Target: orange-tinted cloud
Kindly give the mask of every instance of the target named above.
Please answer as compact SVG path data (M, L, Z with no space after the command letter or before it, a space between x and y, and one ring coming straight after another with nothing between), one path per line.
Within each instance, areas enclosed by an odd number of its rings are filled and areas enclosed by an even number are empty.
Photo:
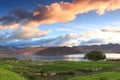
M4 28L0 28L0 30L9 29L13 31L22 26L23 27L29 27L28 29L32 27L36 28L38 29L37 27L42 24L52 24L58 22L67 22L75 19L77 14L82 14L86 13L90 11L94 11L100 15L104 14L107 11L111 11L115 10L120 9L120 0L72 0L72 2L64 2L54 3L50 5L44 6L39 5L36 9L33 10L35 11L29 11L22 9L18 9L11 11L9 15L4 16L0 17L0 24L1 22L0 26ZM32 34L36 33L37 35L38 33L39 35L39 30L38 31L34 30L37 31L35 32L30 30L31 37L32 36L33 36ZM25 30L21 29L24 30L20 32L27 34L30 32L27 30ZM26 33L23 31L25 31L28 32L28 33ZM19 30L18 33L20 33ZM36 32L38 32L37 34Z
M26 26L39 26L41 24L52 24L58 22L67 22L75 19L77 14L82 14L86 13L90 11L94 11L100 15L104 14L107 11L111 11L115 10L120 9L120 0L72 0L71 4L70 2L64 2L54 3L50 5L44 6L39 5L36 9L32 12L22 9L18 9L11 11L11 15L4 16L0 18L0 22L2 22L5 26L5 24L8 25L8 24L11 25L14 23L19 23ZM15 16L12 16L13 15Z
M52 31L48 30L38 30L37 28L25 27L21 27L23 28L19 28L15 30L11 33L11 36L9 36L10 40L11 38L14 39L28 39L35 38L39 38L46 35Z
M71 4L70 2L64 2L54 3L50 5L44 6L39 5L36 9L32 12L22 9L17 9L10 12L11 15L4 16L0 18L0 23L1 21L3 25L12 25L16 23L19 23L20 25L31 26L39 26L41 24L52 24L58 22L65 22L73 20L76 18L76 15L86 13L90 11L94 11L99 14L101 15L105 13L106 11L110 11L120 9L120 0L72 0Z
M120 0L73 0L71 3L65 2L54 3L49 6L39 6L34 10L33 14L33 18L30 22L26 23L34 26L34 23L36 26L36 24L40 25L41 24L52 24L58 22L65 22L69 21L74 20L77 14L81 14L86 13L90 11L94 11L100 15L104 14L106 11L110 11L120 9Z

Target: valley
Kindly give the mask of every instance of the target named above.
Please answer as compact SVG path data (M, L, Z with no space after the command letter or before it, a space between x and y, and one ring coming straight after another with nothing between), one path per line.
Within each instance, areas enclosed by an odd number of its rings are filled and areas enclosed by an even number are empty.
M91 76L95 74L96 74L96 75L100 73L101 76L100 78L108 75L110 74L114 76L114 75L118 77L117 79L115 78L114 80L117 80L119 77L119 76L115 74L119 72L117 71L120 71L120 66L119 62L113 61L115 62L111 61L107 61L95 62L80 62L66 61L62 62L64 61L51 61L53 62L49 61L45 62L46 61L29 60L23 60L12 58L1 58L0 61L0 69L4 71L7 73L4 73L7 76L10 72L11 76L10 74L11 78L11 80L13 80L12 73L15 77L16 75L15 80L74 80L74 78L72 77L86 76L85 80L87 80L87 76ZM79 79L75 78L75 80L78 79L76 80L81 80L83 79ZM0 72L0 74L4 74L2 73L4 72ZM101 74L103 73L105 75L103 76ZM104 72L108 73L109 74L105 74ZM2 77L7 78L5 77L1 75ZM0 80L4 80L2 79L0 78ZM5 71L9 71L7 72ZM7 80L6 78L5 80ZM92 77L91 78L92 80Z

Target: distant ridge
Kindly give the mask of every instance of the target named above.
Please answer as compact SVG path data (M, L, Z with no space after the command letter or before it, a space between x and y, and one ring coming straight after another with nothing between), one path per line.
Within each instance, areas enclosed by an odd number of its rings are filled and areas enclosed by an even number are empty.
M89 45L84 46L80 46L68 47L62 46L64 47L49 47L43 46L33 47L19 48L15 47L17 46L0 46L0 55L17 55L15 56L19 55L23 55L30 56L34 55L39 56L50 56L63 55L67 55L76 54L85 53L89 52L93 50L101 51L107 53L120 53L120 44L105 44L103 45L95 45L87 46Z
M101 51L107 53L120 53L120 44L106 44L102 45L95 45L87 46L89 45L83 46L75 46L74 48L78 49L80 52L85 53L89 52L93 50Z
M76 54L80 53L80 51L74 48L70 47L27 47L29 48L25 48L17 50L16 53L21 54L21 53L27 55L33 55L46 56L50 56L63 55Z
M47 56L45 55L49 56L62 55L66 55L75 54L79 54L80 52L80 51L74 48L68 47L49 47L43 50L39 51L36 53L34 54L38 55Z

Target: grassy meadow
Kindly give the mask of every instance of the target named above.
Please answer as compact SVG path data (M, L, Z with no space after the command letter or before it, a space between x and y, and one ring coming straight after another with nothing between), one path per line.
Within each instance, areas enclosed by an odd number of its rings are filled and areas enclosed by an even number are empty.
M21 76L18 74L12 71L11 71L13 67L11 65L5 64L0 64L0 80L28 80L26 79L22 76Z
M47 62L31 60L22 60L11 58L4 58L0 59L0 80L120 80L120 77L117 76L120 74L120 66L119 62L115 61L108 61L90 62L73 62L61 61ZM113 77L110 76L112 75Z
M116 72L118 71L114 72L116 71L112 72L106 72L95 74L90 75L86 76L82 76L68 79L69 80L120 80L120 72Z

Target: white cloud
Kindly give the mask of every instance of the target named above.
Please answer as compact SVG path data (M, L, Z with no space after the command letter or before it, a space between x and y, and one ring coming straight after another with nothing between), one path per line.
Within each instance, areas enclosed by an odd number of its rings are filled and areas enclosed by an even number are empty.
M13 31L12 32L10 38L17 39L26 39L39 38L46 35L50 32L50 30L46 31L42 30L37 29L39 28L26 27L21 27L23 28L19 28Z
M59 22L68 22L75 19L76 18L78 14L82 14L87 13L91 11L93 11L99 14L100 15L104 14L107 11L112 11L120 9L120 0L73 0L70 2L65 2L61 1L57 3L58 2L50 4L52 5L41 6L39 5L36 9L35 7L34 11L30 11L23 9L17 9L10 11L10 13L6 15L0 17L0 30L10 30L11 33L3 34L5 35L0 35L2 39L4 39L8 40L9 38L18 39L35 38L37 38L45 35L51 31L42 31L37 28L42 24L53 24ZM81 26L80 27L76 27L76 28L92 30L92 28ZM65 28L63 30L62 28L57 30L71 31L73 30ZM31 28L31 26L38 27L36 28ZM20 28L22 26L25 28ZM101 6L98 6L99 5Z
M42 42L40 45L49 46L67 46L71 47L71 46L86 45L98 45L102 44L115 43L120 43L120 37L119 39L120 33L117 32L117 34L114 30L113 32L110 31L106 32L108 31L103 31L103 29L99 29L101 30L94 30L80 34L69 34L60 36L56 38L50 39L46 39L45 41L43 40L39 41ZM115 27L114 29L116 29Z
M4 31L0 30L0 40L1 38L0 43L1 44L6 43L4 44L14 41L18 40L16 41L25 40L30 40L34 38L39 38L44 36L51 32L51 30L39 30L38 28L26 27L21 27L17 28L13 30L8 29L6 30L2 30Z
M105 32L116 33L120 33L120 27L113 27L107 26L103 28L102 31Z

